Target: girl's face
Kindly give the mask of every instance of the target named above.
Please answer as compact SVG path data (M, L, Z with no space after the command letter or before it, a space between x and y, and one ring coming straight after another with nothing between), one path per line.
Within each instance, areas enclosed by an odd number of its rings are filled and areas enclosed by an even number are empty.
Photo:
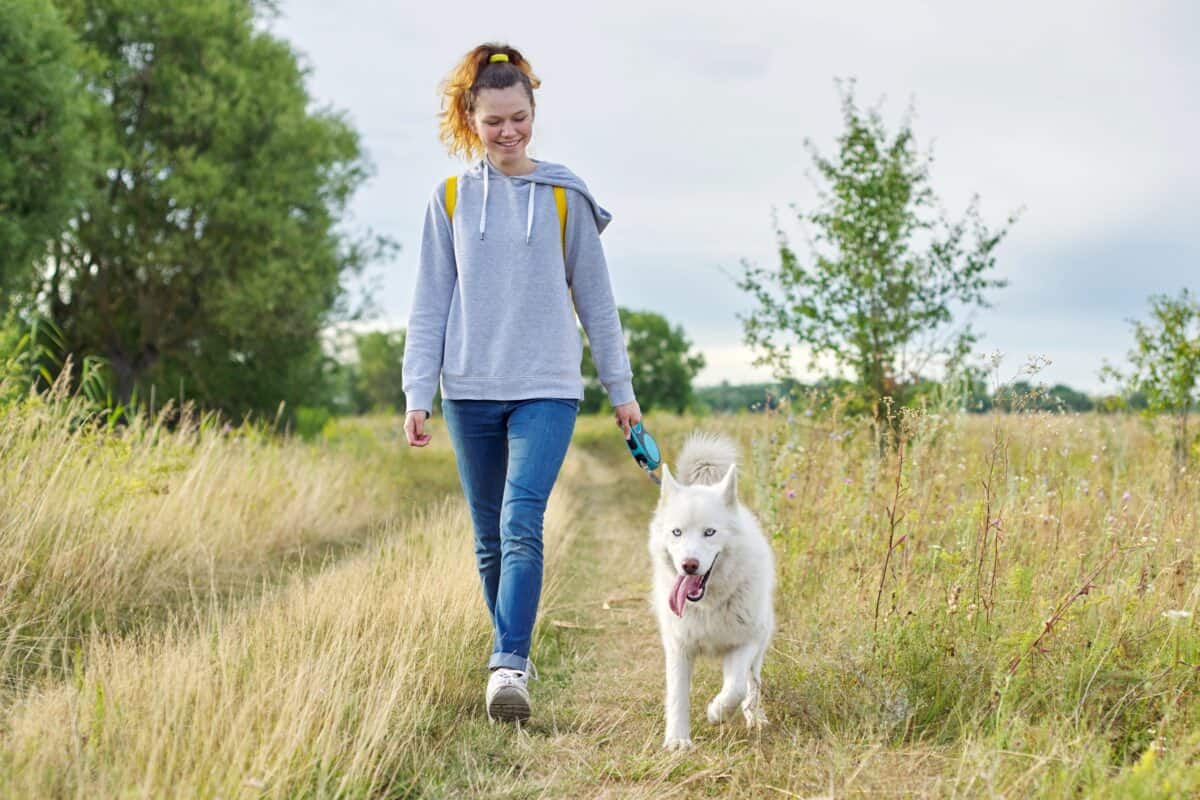
M521 85L517 84L503 89L483 89L478 92L473 118L476 131L483 143L487 153L493 162L522 162L526 157L526 147L531 137L534 115L529 98Z

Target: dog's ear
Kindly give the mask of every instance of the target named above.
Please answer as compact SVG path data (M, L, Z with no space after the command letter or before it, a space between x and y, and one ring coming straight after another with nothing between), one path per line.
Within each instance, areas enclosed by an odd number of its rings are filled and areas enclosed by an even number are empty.
M662 474L660 496L660 500L667 500L679 488L671 473L667 464L663 461L662 468Z
M736 507L737 503L736 472L736 465L731 465L726 474L717 485L725 504L731 508Z

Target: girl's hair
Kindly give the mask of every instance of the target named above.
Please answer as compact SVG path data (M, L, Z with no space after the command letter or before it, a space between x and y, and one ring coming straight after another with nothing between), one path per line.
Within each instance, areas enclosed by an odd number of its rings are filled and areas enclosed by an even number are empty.
M540 86L540 81L533 72L528 62L516 49L500 43L486 43L476 47L463 56L441 84L439 90L442 96L442 110L440 114L439 137L450 153L471 161L483 153L484 145L470 122L481 89L502 89L519 84L524 87L532 109L534 105L533 90ZM491 61L492 55L504 54L508 60Z

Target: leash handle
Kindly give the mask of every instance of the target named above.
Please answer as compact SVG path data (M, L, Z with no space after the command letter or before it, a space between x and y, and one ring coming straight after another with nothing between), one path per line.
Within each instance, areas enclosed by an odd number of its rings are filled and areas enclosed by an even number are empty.
M654 483L661 485L661 480L653 473L662 463L661 451L656 441L640 421L630 428L630 434L626 441L632 455L639 466L643 468Z

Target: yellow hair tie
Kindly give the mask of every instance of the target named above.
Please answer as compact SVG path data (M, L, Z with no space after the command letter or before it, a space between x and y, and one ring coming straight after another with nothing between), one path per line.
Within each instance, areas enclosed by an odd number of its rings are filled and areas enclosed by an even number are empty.
M494 53L489 58L489 63L504 62L509 62L509 56L504 53Z

